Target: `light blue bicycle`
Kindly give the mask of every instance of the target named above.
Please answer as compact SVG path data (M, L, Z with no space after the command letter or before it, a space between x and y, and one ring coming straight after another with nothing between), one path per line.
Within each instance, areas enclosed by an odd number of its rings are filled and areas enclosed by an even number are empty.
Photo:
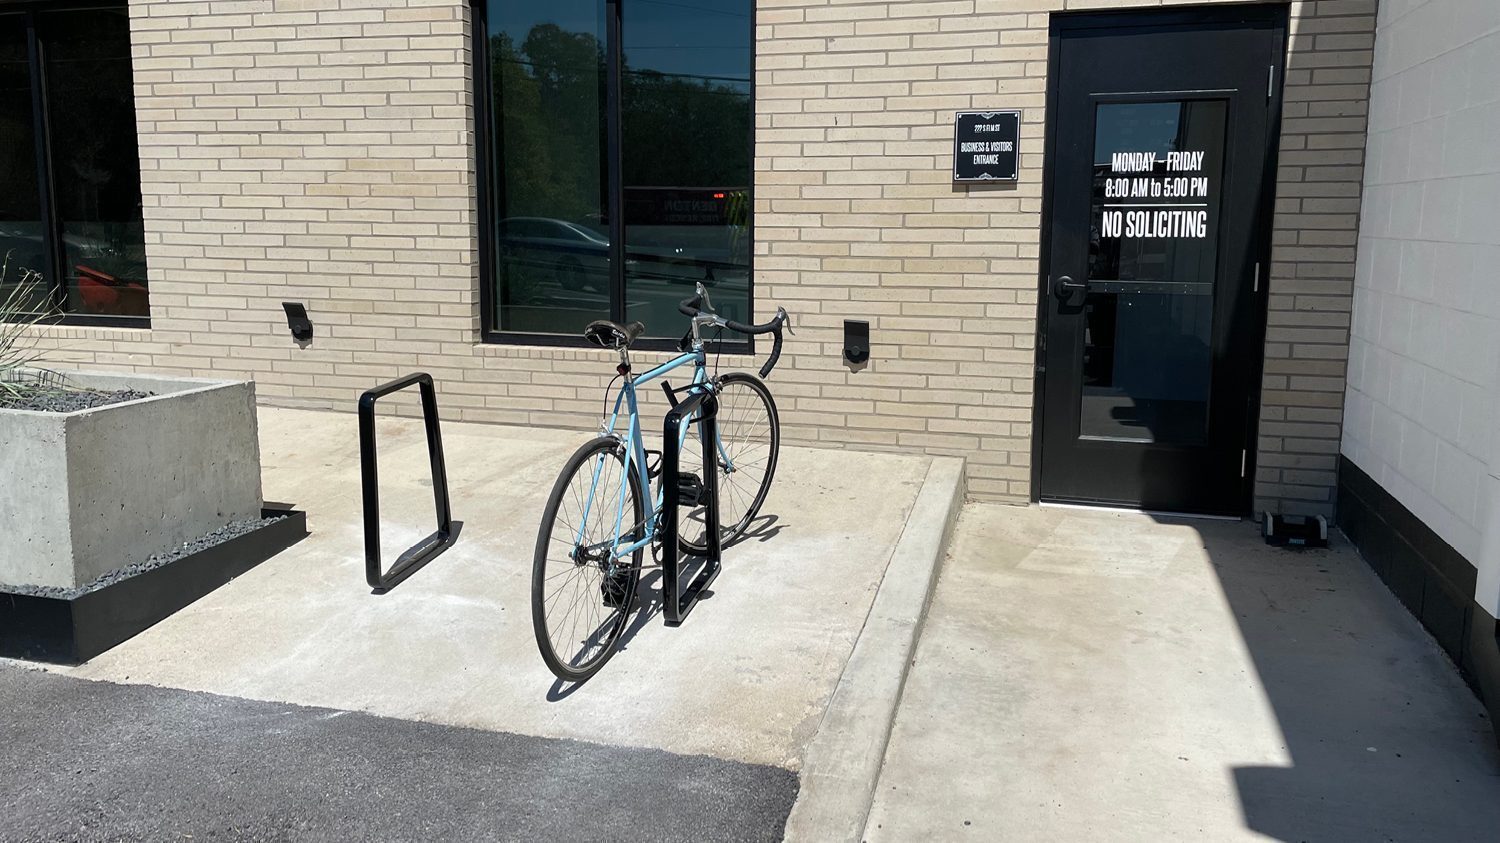
M678 394L709 391L717 398L717 478L721 545L729 545L746 531L763 503L774 475L779 448L779 421L774 401L763 381L778 361L788 317L783 308L765 325L745 325L716 315L702 285L678 307L692 322L680 355L638 377L631 368L629 347L645 330L640 321L627 325L601 320L588 325L583 335L593 343L619 352L618 388L613 408L598 437L578 449L566 463L551 493L538 534L532 583L533 626L541 656L557 677L574 683L589 678L608 660L631 615L646 550L662 541L675 540L686 554L702 554L707 544L701 514L702 444L697 438L698 426L687 418L678 432L681 457L679 490L682 501L700 506L682 518L681 537L661 536L663 489L651 487L660 470L659 452L646 450L638 410L638 388L681 368L692 366L692 382ZM757 376L743 372L709 374L706 331L719 338L725 329L748 335L774 334L773 351Z

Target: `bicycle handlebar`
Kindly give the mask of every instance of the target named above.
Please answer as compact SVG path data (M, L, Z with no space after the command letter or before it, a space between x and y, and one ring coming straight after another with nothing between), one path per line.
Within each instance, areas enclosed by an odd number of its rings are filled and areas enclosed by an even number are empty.
M691 318L695 318L700 315L703 305L703 297L700 293L683 300L679 304L679 310L682 314Z
M759 325L750 325L726 319L719 320L725 328L748 335L774 334L773 348L770 356L759 372L762 378L767 377L774 368L781 354L783 342L783 329L788 318L785 308L779 307L776 316L769 321ZM700 293L679 302L679 311L690 318L698 318L703 311L703 295Z

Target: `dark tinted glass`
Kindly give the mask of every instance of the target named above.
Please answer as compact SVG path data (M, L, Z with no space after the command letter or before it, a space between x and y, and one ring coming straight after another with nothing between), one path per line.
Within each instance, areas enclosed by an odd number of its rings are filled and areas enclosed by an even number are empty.
M626 243L626 318L645 322L650 336L680 337L687 325L675 304L692 294L695 281L707 284L717 311L731 318L749 321L750 245L752 3L741 0L634 0L623 5L623 49L626 64L622 108Z
M605 147L605 30L603 0L489 0L487 7L491 91L492 197L494 212L493 260L495 280L493 326L499 330L579 335L587 321L609 317L609 263L603 162Z
M1206 440L1212 366L1211 347L1226 109L1223 100L1101 104L1097 109L1089 284L1085 316L1087 325L1080 420L1081 436L1143 441L1188 443Z
M69 310L80 313L132 316L149 315L128 13L122 8L44 12L36 17L45 57L47 103L55 204L64 246L64 273Z
M22 15L0 15L0 302L9 299L19 284L25 283L37 293L27 304L36 309L45 299L48 267L47 247L39 204L31 79L29 67L26 22Z

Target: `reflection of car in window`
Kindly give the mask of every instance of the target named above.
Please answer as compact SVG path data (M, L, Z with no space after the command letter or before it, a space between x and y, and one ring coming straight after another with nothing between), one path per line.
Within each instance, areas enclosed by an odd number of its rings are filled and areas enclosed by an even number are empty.
M142 315L148 314L145 260L139 246L134 251L121 247L121 241L140 243L134 237L104 236L121 227L117 224L79 224L83 232L65 232L62 237L64 248L64 282L71 311L89 314ZM21 272L29 271L48 281L48 295L54 294L52 279L48 278L48 244L39 221L7 221L0 223L0 282L14 282Z
M512 217L500 221L498 225L498 246L500 259L510 264L512 270L521 269L545 270L565 290L580 291L591 287L601 290L607 288L609 245L608 238L582 225L562 220L539 217Z
M624 197L628 252L641 266L632 274L637 281L677 287L685 283L700 282L713 287L747 288L749 259L748 216L748 187L686 187L626 186Z
M741 253L732 214L725 208L731 194L724 190L634 189L628 191L626 271L635 288L643 284L665 285L674 290L685 283L701 282L714 287L748 288L748 256ZM608 289L609 239L604 233L585 224L544 217L508 217L497 223L497 254L513 283L527 277L544 289L550 281L565 290L604 292Z

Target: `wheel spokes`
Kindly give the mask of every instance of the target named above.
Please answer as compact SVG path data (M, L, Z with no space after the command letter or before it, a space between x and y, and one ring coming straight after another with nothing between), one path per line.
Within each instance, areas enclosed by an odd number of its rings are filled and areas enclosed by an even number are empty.
M605 656L624 623L630 597L610 599L609 577L619 577L622 569L628 570L636 554L611 562L617 527L621 544L640 531L639 503L625 473L622 459L605 449L579 463L559 496L559 503L543 546L544 561L538 579L540 594L539 609L548 645L559 662L580 671Z

